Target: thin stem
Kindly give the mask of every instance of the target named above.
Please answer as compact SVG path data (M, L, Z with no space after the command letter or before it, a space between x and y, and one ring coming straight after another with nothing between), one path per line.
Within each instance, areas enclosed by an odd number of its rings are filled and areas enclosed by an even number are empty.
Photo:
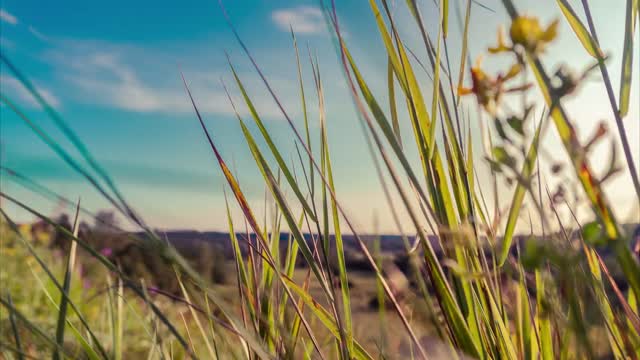
M604 63L604 58L599 53L597 56L598 63L604 82L613 113L615 118L618 131L622 144L626 160L634 186L639 203L640 201L640 182L627 137L625 128L616 101L615 95L613 91L612 85L607 68ZM599 48L599 43L589 5L587 0L582 0L583 5L591 35L596 46Z

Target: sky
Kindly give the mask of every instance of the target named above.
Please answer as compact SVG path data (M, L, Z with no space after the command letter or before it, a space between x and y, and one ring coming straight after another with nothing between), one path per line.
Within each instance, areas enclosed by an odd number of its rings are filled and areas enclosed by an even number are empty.
M224 80L245 121L252 122L233 82L225 52L229 55L267 127L289 161L297 161L292 131L230 31L217 0L193 0L175 3L146 0L98 2L71 0L56 3L31 0L0 0L0 43L2 54L11 60L36 86L42 95L62 116L109 173L135 209L154 227L169 229L227 230L223 191L225 181L200 128L179 76L183 72L207 125L225 160L232 166L250 203L260 210L264 208L265 188L221 84ZM295 31L301 51L309 113L316 146L318 130L317 102L307 53L318 57L326 97L327 121L337 192L350 218L362 232L396 233L356 116L335 49L317 1L223 1L227 13L296 124L303 126L295 58L290 29ZM4 104L0 108L0 144L2 165L25 175L52 190L73 200L80 198L84 207L93 211L109 208L108 203L52 151ZM383 105L386 85L386 56L370 8L365 1L336 0L341 27L356 61ZM578 71L593 64L561 15L555 0L515 1L519 9L540 17L545 24L556 18L561 19L560 36L544 57L550 68L563 63ZM583 140L587 138L600 121L605 121L614 135L616 127L600 76L595 76L565 103ZM625 2L621 1L591 1L599 39L610 59L607 64L616 94L619 86ZM469 49L474 58L495 43L497 26L509 23L499 0L482 1L491 11L475 4L472 8ZM1 93L13 100L39 125L77 157L69 143L4 65L0 71ZM628 171L614 178L606 187L619 219L638 222L638 211ZM640 164L639 57L635 52L631 110L625 121L636 164ZM59 204L21 187L2 173L2 190L50 216L64 210ZM391 1L400 33L420 59L427 59L416 27L402 1ZM456 10L452 5L449 41L453 69L457 69L461 43ZM549 158L566 160L554 127L549 129L543 143ZM417 1L430 32L436 33L438 11L433 1ZM475 143L481 186L491 193L491 181L482 160L482 143ZM610 156L609 145L601 145L592 153L593 166L602 171ZM30 217L3 201L8 213L21 221L29 221ZM412 132L406 114L402 114L402 134L409 140ZM479 119L471 118L473 136L480 137ZM500 187L501 204L510 199L510 189ZM488 68L496 70L505 63L486 59ZM423 72L425 97L431 97L428 80ZM582 17L580 1L570 1ZM241 213L233 207L234 218L240 222ZM464 103L474 107L474 99L467 98ZM417 155L408 153L417 167Z

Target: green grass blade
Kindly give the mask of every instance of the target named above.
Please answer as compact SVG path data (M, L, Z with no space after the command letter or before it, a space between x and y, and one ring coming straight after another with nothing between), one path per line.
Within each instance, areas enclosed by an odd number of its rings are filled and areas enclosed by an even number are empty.
M305 133L307 142L307 146L310 150L312 147L311 142L311 138L310 134L306 99L304 89L304 83L302 73L302 68L297 44L297 40L293 31L291 30L295 52L296 58L296 63L298 72L299 88L305 128ZM312 159L313 158L309 157L309 172L310 184L309 183L310 190L310 195L312 199L314 197L315 189L315 183L314 168L312 163Z
M402 67L391 38L375 0L369 0L369 2L385 47L387 51L388 58L391 65L398 78L400 85L406 93L408 91L405 78L402 71Z
M508 326L504 321L502 314L496 303L493 295L489 289L485 293L488 300L489 306L493 313L494 325L497 325L497 335L499 342L500 353L506 358L511 359L516 359L517 357L515 349L511 337L512 335Z
M205 343L206 347L209 352L209 356L213 359L217 358L215 352L200 320L199 316L196 312L195 308L192 306L188 307L193 319L194 320L202 338ZM191 303L191 300L186 288L185 287L180 275L178 273L176 274L178 282L184 298L188 303Z
M291 187L301 204L307 212L312 221L316 221L315 215L305 198L279 151L272 139L247 93L244 86L230 61L229 64L235 80L240 90L248 108L265 141L275 158L287 181Z
M540 352L541 360L554 360L554 350L552 332L552 326L550 318L550 314L546 309L547 306L545 296L545 285L542 273L537 269L535 273L536 289L537 311L536 316L538 324L538 331L540 339Z
M422 201L429 206L431 206L419 182L392 129L384 113L369 88L366 82L360 73L358 68L345 45L343 47L345 56L352 70L358 85L363 96L383 134L391 146L394 153L397 157L401 164L403 169L415 187ZM431 215L434 211L429 207Z
M392 65L390 57L388 59L387 74L387 81L389 101L390 112L392 121L393 129L396 135L398 143L402 147L401 135L396 103L395 94L394 74Z
M302 233L298 227L284 196L281 191L269 167L257 146L252 136L240 116L236 112L237 118L240 123L243 133L258 167L261 171L273 196L281 210L289 227L291 232L298 243L301 251L311 269L326 293L331 298L331 291L327 283L325 278L322 274Z
M338 261L339 275L343 304L344 324L349 352L353 352L353 336L350 293L345 260L342 233L340 226L340 220L335 199L332 197L330 202L332 219L334 230L334 236L336 247L336 253ZM322 144L324 163L326 167L326 171L325 176L328 182L329 188L335 194L334 181L326 125L324 107L324 99L322 83L320 79L320 74L318 69L317 74L317 90L320 101L320 117Z
M198 120L221 169L235 196L248 222L262 245L268 248L268 245L248 203L240 188L238 183L222 158L206 127L193 97L184 77L183 81L185 88L195 112ZM295 220L290 221L291 213L287 206L283 196L271 172L266 172L267 168L266 163L262 157L261 153L258 151L254 154L259 155L256 160L265 170L268 185L285 216L287 222L300 245L302 251L306 258L312 261L309 265L316 268L316 275L321 282L322 280L321 276L313 259L309 249L300 231L295 225ZM271 357L256 343L252 337L244 338L255 350L257 349L265 357ZM306 321L302 320L319 354L323 357L319 346ZM222 306L222 301L216 293L209 291L208 292L218 306ZM198 280L199 276L192 269L189 275ZM185 269L191 269L187 264L179 264ZM301 316L300 310L295 303L293 303L296 310ZM227 310L225 316L232 317L231 312ZM329 288L324 281L324 287L325 291ZM270 264L275 270L275 267L271 260ZM270 256L270 252L266 252L267 256ZM285 291L289 292L289 289L285 287ZM234 105L229 96L232 105ZM236 112L236 116L240 119ZM283 281L281 277L278 278Z
M439 10L439 22L441 25L439 28L436 40L437 42L437 46L433 80L431 114L434 120L429 129L429 134L427 140L428 148L430 152L429 158L431 158L435 149L436 120L440 93L439 89L440 81L441 48L442 39L443 35L443 31L446 32L445 27L445 7L448 7L448 1L440 1Z
M245 52L260 75L264 83L283 114L289 123L297 138L302 142L302 138L275 93L257 64L255 60L231 23L227 14L225 12L225 16L233 32ZM423 348L419 342L407 319L385 281L382 281L386 292L394 303L394 305L412 339L421 352L426 355ZM462 338L464 345L469 346L468 351L476 355L478 351L468 337L468 331L463 323L456 321L456 325L463 325L457 330L463 330L459 333ZM365 255L369 263L373 266L376 271L377 276L382 276L368 250L360 237L356 236L358 244ZM336 200L336 204L351 231L356 233L352 223L346 217L333 192L331 191L331 196ZM412 211L412 220L421 234L423 240L426 246L430 247L426 236L423 232L414 213ZM348 71L348 65L344 58L345 52L344 47L341 51L344 68ZM400 186L399 180L394 172L394 180L396 186ZM336 21L336 30L341 45L343 45ZM442 271L434 256L433 258L439 273ZM390 165L388 157L383 156L388 167ZM404 190L402 194L406 203L408 199ZM368 119L368 125L372 129L372 122ZM322 177L325 187L327 184L326 178ZM444 285L440 290L448 289L448 285ZM376 142L380 145L380 140L376 137ZM305 146L305 150L310 154L310 150ZM314 162L314 166L318 169L317 163ZM355 89L354 84L351 84L352 89ZM448 304L455 304L454 300ZM430 249L431 254L433 255L433 249ZM456 316L455 319L460 319L460 316ZM405 50L401 48L401 54ZM333 19L337 19L334 15Z
M17 355L19 360L24 360L24 351L23 351L21 338L18 330L16 321L14 313L10 311L9 318L16 347L16 351L15 351ZM13 306L12 299L10 293L7 293L7 301L10 306Z
M594 58L598 59L604 56L604 55L591 35L572 8L567 0L556 0L565 18L571 27L573 31L587 52Z
M414 224L420 236L420 240L425 249L425 258L429 267L429 272L436 290L441 297L441 305L445 314L452 327L452 331L458 338L461 347L474 356L479 356L480 351L472 337L456 302L429 240L420 224L407 196L394 172L389 172L393 175L393 179ZM395 138L385 117L360 74L347 49L343 43L344 67L350 65L363 94L374 116L382 128L384 133L397 155L410 179L418 186L414 187L428 206L429 205L404 155L398 146ZM381 152L388 168L390 165L385 154ZM434 152L434 161L439 162L438 152ZM382 280L386 293L390 293L386 283ZM374 139L379 145L379 140L373 131ZM374 260L370 261L377 270ZM365 120L369 118L364 114Z
M449 20L448 22L449 16L449 1L447 0L442 0L441 4L439 5L443 8L442 13L443 13L442 17L442 21L443 37L447 39L448 33L448 26Z
M107 275L106 279L107 279L108 288L107 295L107 304L109 323L109 327L111 334L111 349L113 358L116 359L122 354L119 355L121 347L121 337L119 336L120 320L118 316L118 310L116 304L117 300L113 298L118 296L117 292L114 296L115 289L110 275Z
M467 0L467 4L465 13L464 24L462 39L462 48L460 58L460 65L458 81L457 87L458 89L462 88L464 80L464 75L466 72L466 63L468 55L468 38L469 28L471 13L471 0ZM456 102L459 104L460 96L459 94Z
M629 108L631 88L633 64L633 45L636 23L637 13L639 10L638 0L627 0L625 22L625 30L623 54L623 60L621 74L619 100L619 108L620 116L624 117L628 114Z
M382 37L390 60L397 78L407 98L411 114L411 112L415 112L415 116L418 125L416 130L420 133L416 135L417 137L427 139L432 125L429 116L419 84L416 78L403 44L395 33L394 34L398 43L397 54L388 31L375 0L370 0L369 3L376 20L377 25ZM422 154L426 158L430 158L429 154ZM351 57L347 51L347 56L351 62ZM344 43L341 47L346 50Z
M67 297L68 297L71 284L71 279L75 263L77 243L72 241L69 253L63 284L63 291L68 295L61 297L57 323L56 340L59 344L64 345L64 335L67 313ZM80 201L77 202L73 226L73 233L77 238L78 234ZM53 354L53 359L56 360L60 359L60 354L57 352Z
M610 302L605 291L599 264L597 260L597 255L595 251L585 246L583 246L589 268L592 275L594 284L593 287L596 293L596 298L598 301L607 330L607 335L613 353L616 358L624 358L624 348L621 346L622 342L619 326L616 322L615 315L612 310Z
M615 120L625 157L628 170L632 179L638 202L640 202L640 179L638 175L632 153L622 116L617 103L612 84L607 67L606 67L604 58L600 58L598 61L598 65L603 79L610 104ZM589 6L589 2L585 0L582 3L587 19L590 31L597 43L597 38L595 26ZM631 41L633 38L633 33L631 36ZM624 71L620 73L624 76ZM625 82L621 82L621 87ZM635 21L632 17L631 22ZM624 99L621 95L620 100ZM636 0L636 9L638 8Z
M537 343L535 340L535 335L532 328L532 319L530 299L524 280L524 276L522 273L518 282L517 303L517 333L519 342L521 358L527 360L534 360L537 356Z
M116 295L117 296L116 303L116 325L117 323L116 332L116 346L114 346L115 352L115 360L123 360L123 346L124 324L124 315L123 310L124 292L123 283L121 278L118 278L117 282Z
M223 188L228 225L230 238L235 255L234 257L239 274L239 283L241 295L248 297L246 303L251 317L255 322L256 318L256 311L254 305L255 294L252 294L251 291L254 287L246 269L243 259L238 239L235 232L225 188Z
M499 266L503 266L507 259L510 251L518 217L527 191L527 187L522 181L529 181L534 173L541 133L546 123L543 116L543 121L539 124L524 161L522 165L522 169L520 175L521 181L518 181L513 196L510 206L500 251L499 256Z

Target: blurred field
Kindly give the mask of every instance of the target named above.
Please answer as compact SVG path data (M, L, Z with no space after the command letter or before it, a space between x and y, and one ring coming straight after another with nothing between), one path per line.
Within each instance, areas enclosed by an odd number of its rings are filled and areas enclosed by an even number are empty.
M3 222L1 230L2 240L0 251L0 281L7 292L11 294L13 305L45 333L55 331L60 300L55 287L35 259ZM390 359L401 359L415 351L403 329L403 324L387 302L384 313L380 315L376 276L371 270L349 269L349 277L354 335L370 353L387 352ZM75 267L69 295L90 324L95 324L93 330L107 347L111 347L113 328L110 318L113 305L106 295L120 296L114 286L114 276L103 269L90 255L83 253ZM128 289L124 289L122 315L123 358L162 358L163 354L154 350L152 338L169 339L168 347L177 353L167 355L176 359L184 355L169 333L158 324L144 302ZM183 331L193 334L198 333L198 328L193 322L193 316L181 293L155 287L157 276L176 276L167 271L157 274L141 269L139 274L149 286L151 300ZM415 287L403 284L401 304L418 336L431 347L433 354L441 353L443 360L449 353L430 324L430 316L439 310L427 306ZM29 241L37 255L47 264L54 275L63 278L65 263L63 249L51 246L56 234L39 233L36 237L23 225L22 237ZM240 300L234 260L217 257L215 267L226 276L211 288L230 304L238 304ZM330 305L320 284L311 276L309 268L297 267L292 278L297 283L309 282L308 294L327 309ZM27 354L39 358L47 353L48 344L25 327L19 325L18 329ZM0 311L0 344L7 346L14 342L9 314L3 307ZM311 325L330 357L339 356L331 344L333 336L319 323L312 321ZM225 354L240 344L236 341L228 342L230 333L219 327L211 335L219 340L220 351ZM606 344L596 345L604 340L605 330L601 324L592 328L589 336L595 348L601 351L600 356L607 357ZM81 358L84 352L77 342L70 339L65 345L69 353ZM516 299L517 283L506 282L504 297L508 299ZM194 348L206 346L198 337L193 336ZM203 309L207 306L200 301L190 303L196 308ZM83 326L76 320L70 323L76 328ZM400 279L395 281L408 281L401 272ZM241 315L241 307L236 307L237 316ZM4 356L11 358L6 347ZM207 317L198 315L204 323ZM394 257L387 254L387 262ZM508 306L509 313L516 310ZM434 315L442 321L440 313Z
M35 260L3 222L0 232L2 241L0 249L0 281L4 290L10 293L14 306L45 332L55 332L60 299L57 290ZM369 351L376 352L382 346L397 350L410 351L410 343L404 333L402 325L394 311L387 311L384 323L380 324L378 306L372 303L377 297L375 276L369 271L350 271L354 333ZM75 269L69 295L90 324L95 324L94 331L104 342L106 347L110 346L112 330L109 318L109 303L106 292L118 292L113 289L115 278L111 275L111 286L108 279L109 273L105 271L88 254L83 254ZM124 295L122 334L124 340L123 359L144 357L161 358L160 354L150 351L153 347L149 334L155 334L159 338L170 338L170 334L160 326L153 329L150 325L152 316L142 300L125 288ZM173 295L176 299L151 292L150 297L171 320L177 322L182 330L195 333L199 330L193 323L189 307L182 302L182 295ZM45 233L34 239L27 230L22 234L34 247L35 252L47 264L54 275L64 278L65 256L60 248L50 248L51 237ZM239 299L235 262L227 258L221 266L227 275L225 282L217 284L212 288L231 304L237 304ZM411 291L403 302L419 335L432 334L424 326L427 322L421 300ZM25 327L18 326L27 353L37 359L47 353L48 345ZM328 303L319 284L309 277L309 269L297 268L293 277L296 282L303 283L305 279L311 279L308 293L326 307ZM14 341L8 312L3 307L0 311L0 344L7 345ZM323 343L327 343L327 351L331 351L331 336L324 331L322 324L311 323ZM70 353L82 358L83 351L76 342L70 339L66 345ZM180 347L173 343L172 347L177 352L172 358L181 353ZM147 283L153 282L154 274L147 274ZM237 346L237 343L225 344L221 342L220 346ZM71 323L81 329L81 324L76 320ZM3 356L10 356L5 347ZM236 310L240 314L239 306Z

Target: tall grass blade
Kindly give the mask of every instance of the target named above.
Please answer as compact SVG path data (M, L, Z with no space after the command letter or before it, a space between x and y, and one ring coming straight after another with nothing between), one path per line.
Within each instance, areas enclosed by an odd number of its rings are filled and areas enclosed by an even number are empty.
M440 25L436 39L437 43L436 57L435 60L433 81L431 114L434 120L430 127L429 135L427 139L428 148L430 152L430 159L433 154L435 147L436 121L440 92L440 79L441 53L441 44L443 41L443 32L446 33L446 18L445 9L448 9L448 1L442 0L439 5L439 19Z
M14 313L10 311L9 318L10 322L16 347L15 352L19 360L24 360L24 353L21 338L18 329ZM10 293L7 293L7 301L10 306L13 306L12 298Z
M63 296L60 301L56 334L56 340L59 344L64 345L64 335L67 313L67 297ZM63 284L63 290L68 296L71 283L71 279L75 263L77 244L76 242L72 242L70 248ZM78 235L80 200L77 203L73 226L73 234L77 237ZM60 359L60 354L57 352L53 354L53 359L56 360Z
M283 174L303 207L312 221L316 221L315 214L307 202L298 185L281 155L277 147L270 136L247 93L244 86L230 61L229 64L235 80L240 90L248 108L265 141L275 158Z
M460 57L460 66L458 80L457 89L462 88L464 81L464 75L466 72L466 63L468 56L468 39L469 29L471 14L471 0L467 0L467 4L465 12L464 23L462 38L462 47ZM459 94L456 103L459 104L460 98Z
M250 207L235 178L222 158L206 127L194 100L186 81L183 76L183 82L186 90L199 122L222 170L246 218L261 244L265 249L269 247ZM291 214L287 207L283 196L271 172L267 172L266 163L258 150L254 155L259 155L256 161L264 170L263 176L268 180L267 184L272 192L275 198L286 217L287 222L297 237L302 252L306 259L310 261L309 266L315 269L315 273L327 293L328 287L321 276L316 264L313 260L311 253L305 240L300 231L295 225L295 220L290 221ZM306 321L302 316L300 311L295 302L291 302L300 316L308 332L313 343L321 357L323 357L318 344ZM272 258L270 252L265 252L269 260L269 264L274 270L276 268ZM218 306L221 306L221 301L216 294L209 291L208 294L215 297ZM249 341L253 338L248 338L247 341L255 347L257 344ZM261 347L258 347L259 351L268 357ZM225 315L228 317L232 315L228 310ZM285 291L289 292L289 290L285 285ZM281 276L277 277L284 283ZM246 134L250 135L247 130ZM288 295L292 298L291 294Z
M338 261L340 287L342 295L343 307L347 345L349 352L353 352L353 336L351 306L349 284L345 259L343 242L338 211L335 200L332 196L330 203L331 203L331 213L334 230L334 236L336 247L336 253ZM316 69L316 84L319 102L319 106L323 156L324 163L326 168L325 176L328 181L329 189L335 194L334 181L326 125L324 105L324 94L319 69ZM325 236L330 236L327 232Z
M585 246L583 246L589 268L592 275L597 299L607 328L607 336L613 353L616 358L624 358L621 335L620 330L616 322L615 315L611 307L611 304L607 296L602 279L600 268L600 265L597 260L597 255L595 251Z
M390 57L388 59L387 74L387 82L389 101L389 105L393 128L395 134L400 147L402 147L402 143L401 136L399 120L398 118L395 91L394 72Z
M295 51L300 95L303 114L306 138L307 142L307 147L312 148L311 142L311 138L309 128L309 124L306 99L304 88L304 83L302 73L302 68L297 44L297 40L295 34L291 28L291 32L293 40L293 44ZM309 160L309 179L310 197L313 199L315 191L314 170L311 157Z
M202 338L205 343L206 347L209 352L210 359L216 359L217 357L215 352L200 320L199 316L196 312L195 308L193 306L189 306L189 310ZM187 302L191 303L191 300L179 273L176 274L178 282L184 298Z
M538 332L540 339L540 352L541 360L554 360L554 350L552 330L550 315L545 297L545 281L542 273L537 269L535 273L537 307L536 312L536 320L538 328Z
M587 52L593 57L597 59L604 57L604 55L595 41L587 29L577 15L567 0L556 0L565 18L571 27L573 31Z
M300 230L297 226L295 219L293 217L285 198L280 189L269 166L268 165L244 122L236 111L236 116L241 126L243 133L258 167L261 171L274 198L278 204L296 241L298 242L301 251L307 262L326 293L330 296L331 292L325 278L320 271L317 263L314 259L310 249Z
M440 5L443 9L442 14L443 12L441 24L442 22L443 36L445 38L447 38L448 34L449 12L449 1L447 0L442 0L440 4Z
M230 21L228 16L225 11L225 16L230 27L236 38L256 69L270 93L272 97L289 123L297 138L303 143L303 140L289 116L264 75L258 66L253 57L235 29ZM393 303L405 327L411 336L414 342L422 354L426 357L426 355L407 319L404 315L390 289L384 280L382 282L386 291ZM361 249L364 253L368 261L375 270L378 277L382 276L368 250L360 237L356 235L356 239ZM356 234L355 230L352 224L346 216L335 195L333 191L329 191L345 221L351 230ZM337 26L337 22L333 22L336 27L336 31L342 45L342 39ZM347 65L343 51L341 51L343 55L343 64L346 71ZM328 183L327 180L323 175L321 177L325 187ZM311 157L311 150L305 146L304 148ZM413 220L418 227L417 219L413 215ZM395 177L396 185L399 185L399 180ZM320 170L316 162L313 162L315 167ZM337 20L334 10L333 20ZM424 241L426 241L426 236L423 236ZM379 138L375 141L379 143ZM407 201L405 196L405 202Z
M512 243L518 218L527 190L527 186L524 182L530 181L534 173L541 133L547 122L543 113L541 121L537 128L533 139L523 163L520 175L520 179L517 183L510 206L500 251L498 265L503 266L508 258Z
M622 116L617 103L612 84L607 68L604 63L605 58L599 57L598 63L604 82L612 111L615 119L618 132L624 152L626 161L638 200L640 203L640 177L637 172L631 149ZM582 4L586 15L590 31L597 45L598 40L594 23L591 13L588 0L582 0ZM623 79L620 85L624 87L624 67L621 75ZM629 35L632 42L633 40L633 31L630 35L627 31L624 36ZM634 0L636 8L638 10L637 0ZM631 22L635 21L632 14ZM623 66L626 65L623 58ZM620 97L620 101L624 98ZM629 76L632 74L629 71ZM630 54L625 55L630 56Z
M435 254L431 244L418 221L407 196L395 173L392 169L389 160L384 152L380 151L382 157L390 171L391 175L414 225L419 233L420 242L425 249L424 253L432 282L439 296L439 300L449 324L453 328L452 332L459 342L460 347L474 356L479 356L480 351L473 339L466 324ZM411 169L402 152L397 146L397 142L385 117L358 71L353 60L350 56L346 46L342 43L343 66L347 69L351 66L364 97L371 109L374 116L383 129L386 137L393 147L409 177L417 185L415 188L424 200L425 205L430 206L416 180ZM376 132L373 131L373 125L364 109L364 105L360 103L352 79L347 75L347 79L351 85L351 90L360 112L370 128L372 136L381 151L382 146ZM383 278L380 279L389 297L394 300L392 294ZM379 278L381 276L374 260L369 259ZM414 340L421 353L425 353L418 341ZM439 161L438 153L434 151L434 161ZM407 322L408 333L413 336L413 332ZM399 314L403 317L402 312L398 309Z
M628 113L629 109L631 88L633 64L633 46L637 17L637 13L639 10L638 0L627 0L626 4L625 27L623 54L623 59L621 71L620 89L619 96L619 112L621 117L625 117Z
M114 297L114 292L116 292L115 296L118 296L114 286L113 281L110 275L107 275L106 279L108 286L109 291L107 291L107 307L108 311L109 327L111 335L111 349L113 358L115 359L119 356L118 353L120 349L121 339L118 334L119 323L118 312Z

